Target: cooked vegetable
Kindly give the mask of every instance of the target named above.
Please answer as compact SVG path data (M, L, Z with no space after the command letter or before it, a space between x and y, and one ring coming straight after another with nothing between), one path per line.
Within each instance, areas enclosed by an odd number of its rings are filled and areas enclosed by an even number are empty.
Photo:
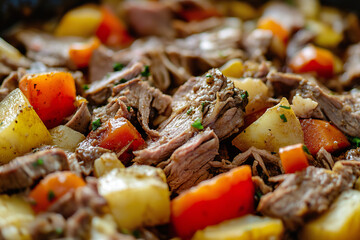
M264 82L259 79L251 78L240 79L234 79L234 85L238 88L244 90L248 92L248 104L245 109L247 115L248 114L257 111L264 108L264 107L269 104L265 101L270 97L270 91L269 89Z
M85 139L84 135L68 127L63 125L61 125L54 128L49 131L51 135L52 139L52 145L54 145L61 148L71 152L74 152L79 143Z
M226 221L223 222L217 225L207 227L203 230L197 231L192 240L258 240L269 239L278 240L282 239L284 228L282 223L280 219L275 219L267 217L263 217L251 215L247 215L242 217Z
M207 6L204 8L195 8L197 7L190 9L183 9L179 14L184 20L189 21L199 21L212 17L216 17L220 16L220 14L215 7L211 7Z
M47 208L68 192L77 188L85 186L86 184L82 178L71 172L65 171L61 172L56 172L48 175L38 183L34 189L29 193L29 198L32 204L33 210L38 213L38 212L42 212L47 210Z
M106 214L102 216L97 216L93 217L91 221L91 225L90 240L106 239L110 237L108 236L115 235L117 232L117 225L112 215L110 214Z
M315 110L318 105L318 103L309 98L304 98L299 95L295 95L292 100L292 104L291 106L296 116L306 118L306 117L310 117L312 112Z
M0 102L0 165L8 162L14 158L28 152L42 144L50 143L51 139L50 135L44 124L34 110L25 96L19 89L14 89L4 100Z
M356 190L347 190L340 195L331 206L329 210L317 218L311 221L305 225L300 234L301 239L313 240L317 240L354 239L358 239L360 232L360 192Z
M95 37L91 38L88 42L78 43L74 43L70 45L69 50L69 56L72 62L79 68L87 67L90 61L93 51L99 47L100 45L100 41Z
M296 145L292 145L285 147L279 149L279 153L282 165L285 172L286 173L293 173L297 171L300 171L304 169L309 166L309 164L305 153L304 148L307 150L305 146L302 144L294 144Z
M99 192L108 202L111 211L117 223L118 227L132 230L138 227L145 226L154 226L160 224L164 224L169 222L170 212L170 193L167 184L157 176L158 169L147 166L145 169L139 166L135 168L131 167L124 169L114 169L109 173L99 178Z
M209 180L204 181L197 186L183 192L171 202L171 219L176 232L181 237L186 238L190 237L197 231L211 225L217 224L225 220L237 217L254 212L254 186L251 179L251 170L249 166L241 166L230 171L219 175Z
M251 5L245 2L233 1L225 1L227 2L223 2L226 4L227 10L230 16L232 16L237 17L241 19L246 20L252 19L256 17L258 13L256 9Z
M1 56L5 56L15 61L19 61L23 56L17 49L8 43L2 38L0 36L0 54Z
M316 73L320 77L331 77L334 73L334 55L328 50L318 47L312 45L308 45L301 50L290 60L289 67L296 73L307 73L312 72Z
M108 149L115 151L119 151L126 147L130 151L135 151L140 147L145 144L145 142L138 131L136 129L127 119L123 118L112 118L105 123L105 130L101 134L98 140L99 146ZM93 125L94 127L94 122Z
M241 59L232 59L222 66L220 70L226 77L237 78L238 78L242 77L243 73L243 63Z
M100 177L110 172L114 169L121 168L125 168L121 161L118 159L115 153L105 153L99 158L95 160L94 165L94 174L96 177Z
M60 36L77 36L86 38L92 36L95 32L99 25L102 19L102 14L100 9L97 5L93 4L88 4L75 8L67 12L62 18L60 22L55 31L55 35Z
M333 48L337 46L342 40L343 39L343 35L342 34L335 31L329 26L322 22L313 20L309 20L307 23L307 28L311 31L315 33L316 35L314 42L317 45L327 48Z
M247 151L252 145L260 149L265 149L271 152L278 152L279 148L298 143L304 143L304 135L299 121L296 117L293 110L285 108L290 106L286 98L283 98L278 105L268 109L263 115L244 130L231 142L234 145L242 151Z
M100 40L103 43L110 46L125 46L131 43L132 39L125 27L124 23L111 12L111 10L105 7L101 7L101 11L102 17L101 21L96 31L96 35Z
M348 140L344 134L334 126L327 122L323 120L313 119L304 119L300 121L304 134L304 140L305 144L308 148L311 154L314 155L323 147L327 151L331 153L344 149L350 146L350 144Z
M280 24L273 19L268 17L264 18L261 18L258 23L258 26L257 26L259 29L268 30L272 32L272 34L284 43L288 43L287 42L289 38L289 31Z
M71 115L75 110L75 106L74 104L76 95L75 86L75 82L71 74L67 72L53 72L49 73L27 74L19 81L19 87L28 99L30 103L44 123L49 129L61 124L65 117Z

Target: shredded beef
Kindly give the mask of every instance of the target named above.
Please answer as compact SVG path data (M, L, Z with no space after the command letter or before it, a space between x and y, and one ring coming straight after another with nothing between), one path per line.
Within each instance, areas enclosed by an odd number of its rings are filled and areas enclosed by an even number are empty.
M143 82L139 79L135 79L129 82L116 86L113 90L113 94L116 97L124 97L124 102L126 105L136 109L137 113L137 117L140 124L147 134L151 137L158 137L159 133L155 130L149 127L149 123L153 122L155 114L164 115L169 115L171 110L170 106L172 100L170 96L164 94L158 89L149 86L148 82Z
M60 238L64 236L64 231L66 227L66 221L63 216L59 214L46 212L47 213L41 213L37 215L34 221L30 223L29 227L29 231L32 238L33 239L41 240L56 239Z
M220 140L225 138L237 132L243 124L244 110L247 103L247 97L242 98L244 92L234 87L233 82L222 75L220 71L216 69L212 69L203 76L191 78L177 90L173 97L171 116L160 125L158 129L160 137L156 139L147 139L148 147L142 150L134 151L136 157L134 161L140 164L155 165L168 158L176 149L184 144L199 131L191 125L196 121L200 121L204 129L211 127Z
M209 178L212 176L209 172L210 166L209 162L213 160L218 153L219 143L218 137L216 135L213 130L207 129L205 131L200 133L192 138L186 143L175 151L171 156L168 163L164 169L170 189L174 192L178 193L191 187L196 185L200 182Z
M0 166L0 192L4 192L18 190L33 186L36 182L48 174L56 171L69 170L69 164L67 160L67 157L64 151L59 149L51 149L42 151L16 158L9 163L2 166Z
M65 125L66 126L73 129L74 130L84 134L86 134L88 131L89 126L91 118L91 115L86 102L82 102L76 111L69 119Z

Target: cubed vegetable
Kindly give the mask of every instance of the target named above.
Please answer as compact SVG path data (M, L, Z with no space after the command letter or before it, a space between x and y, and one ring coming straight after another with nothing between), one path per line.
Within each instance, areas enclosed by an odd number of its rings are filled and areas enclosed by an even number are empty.
M260 29L267 30L271 31L274 36L278 38L281 42L286 43L288 43L287 42L289 38L289 31L280 24L273 19L271 18L267 17L265 18L261 18L258 22L258 26L256 26Z
M340 195L331 206L329 210L317 218L307 223L302 230L300 234L300 239L313 240L334 240L341 239L352 240L359 239L360 233L360 192L356 190L347 190Z
M10 196L6 195L0 195L0 227L2 228L8 226L23 227L23 223L24 224L31 222L34 218L34 213L29 203L22 198L22 197L15 195Z
M334 56L329 50L318 47L312 45L308 45L301 50L290 60L289 67L296 73L311 73L311 72L315 73L320 77L328 78L334 75Z
M303 119L300 121L304 134L304 141L309 150L312 155L316 155L319 150L323 147L327 151L331 153L344 149L350 146L349 142L345 135L339 130L328 122L323 120L313 119Z
M304 143L304 135L299 121L295 115L294 111L291 108L286 98L283 98L278 105L268 109L262 116L239 134L231 143L242 151L247 151L252 145L260 149L265 149L271 152L278 152L280 147L284 147L290 145L300 143Z
M90 40L86 42L76 43L71 44L69 48L69 56L72 62L79 68L87 67L90 61L93 51L99 47L100 45L100 40L95 37L90 39Z
M192 240L263 240L267 239L278 240L282 239L284 228L282 223L280 219L275 219L267 217L263 217L251 215L247 215L242 217L226 221L223 222L217 225L207 227L203 230L197 231Z
M51 137L46 127L34 110L25 96L19 89L14 89L4 100L0 102L0 165L8 162L17 156L21 155L28 152L42 144L47 144L51 142Z
M315 44L326 48L333 48L337 47L340 42L341 42L343 38L342 34L335 31L329 26L322 22L313 20L308 20L307 25L307 29L308 29L316 34L314 41Z
M209 180L201 182L199 185L183 192L171 202L171 217L172 223L177 234L183 238L189 238L197 231L211 225L217 224L225 220L237 217L254 212L254 186L251 177L251 171L250 166L241 166L230 171L219 175Z
M19 61L23 56L17 49L8 43L2 38L0 36L0 54L1 56L5 56L10 59L15 61Z
M279 153L282 165L285 172L286 173L295 173L296 171L300 171L304 169L309 166L308 160L305 152L309 150L302 144L294 144L296 145L292 145L285 147L279 149Z
M94 174L96 177L100 177L110 172L114 169L121 168L125 168L121 161L118 159L115 153L105 153L99 158L95 160L94 165Z
M136 168L130 167L125 169L114 169L109 173L99 178L99 186L98 184L99 193L106 199L119 228L123 228L132 230L142 226L153 226L168 223L170 216L170 193L168 189L168 185L158 177L151 176L149 168L157 175L158 168L150 167L144 172L142 168Z
M64 118L72 114L76 108L74 104L76 95L75 82L71 74L67 72L53 72L49 73L27 74L19 81L19 87L28 99L30 103L44 123L48 128L52 128L61 124Z
M66 126L62 125L61 125L54 128L49 131L51 135L52 139L52 145L54 145L68 151L73 152L74 152L79 143L85 139L85 136L79 132L76 131Z
M221 69L222 73L227 77L238 78L242 77L243 73L243 64L242 60L238 59L232 59L222 66Z
M62 18L60 22L55 31L55 35L60 36L77 36L86 38L94 35L96 30L98 27L102 19L102 15L101 11L99 7L93 4L88 4L75 8L67 12Z
M50 206L54 203L65 194L70 191L72 191L77 188L82 187L86 185L85 181L80 177L73 173L68 171L58 172L52 173L48 175L38 183L33 190L29 193L29 198L32 204L33 210L38 213L38 212L42 212L47 210L49 206Z

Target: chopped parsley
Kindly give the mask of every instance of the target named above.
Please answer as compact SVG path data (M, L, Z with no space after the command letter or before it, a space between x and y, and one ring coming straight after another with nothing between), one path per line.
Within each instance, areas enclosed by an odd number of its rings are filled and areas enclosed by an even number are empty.
M214 77L210 74L207 74L206 76L207 78L211 78Z
M37 161L32 164L34 167L41 166L44 164L44 160L41 158L39 158L36 160Z
M191 124L191 126L199 130L205 129L204 128L201 122L201 119L197 119L194 123Z
M242 93L241 94L241 98L244 99L248 97L249 95L247 91L246 91Z
M281 118L283 122L287 122L287 119L285 115L283 114L281 114L280 117Z
M287 109L291 109L291 107L289 106L280 105L281 108Z
M98 119L92 122L92 130L94 131L100 127L101 125L101 121L102 120Z
M349 138L350 142L353 143L356 147L360 147L360 138L356 137L352 137L354 138Z
M127 106L127 111L130 112L131 110L131 106Z
M53 200L54 200L55 196L55 193L51 190L49 190L48 195L48 200L49 202Z
M0 126L2 126L4 122L2 121L0 124Z
M89 88L90 87L86 84L85 84L82 86L83 90L88 90Z
M124 67L125 66L121 63L115 63L113 66L113 70L116 71L121 71Z
M120 80L120 81L114 84L116 86L123 83L126 83L128 80L124 78L123 78L121 79Z
M191 106L187 112L187 115L189 115L193 112L193 108Z
M205 102L202 102L201 104L202 108L201 106L201 112L204 112L205 104Z
M55 229L55 232L57 235L61 235L63 233L63 229L59 227Z
M309 149L308 150L307 146L303 145L302 147L305 153L309 154L310 155L311 155Z
M150 70L148 65L145 65L144 71L141 72L141 76L146 77L150 76Z

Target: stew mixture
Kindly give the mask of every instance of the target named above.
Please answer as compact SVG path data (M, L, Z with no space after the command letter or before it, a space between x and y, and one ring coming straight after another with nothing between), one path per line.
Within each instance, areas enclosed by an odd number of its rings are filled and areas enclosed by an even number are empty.
M59 19L40 24L19 24L0 38L0 239L192 239L197 240L226 239L358 239L360 234L360 20L356 14L321 5L317 0L270 2L261 5L238 1L171 0L167 1L105 1L100 4L86 4L68 11Z

